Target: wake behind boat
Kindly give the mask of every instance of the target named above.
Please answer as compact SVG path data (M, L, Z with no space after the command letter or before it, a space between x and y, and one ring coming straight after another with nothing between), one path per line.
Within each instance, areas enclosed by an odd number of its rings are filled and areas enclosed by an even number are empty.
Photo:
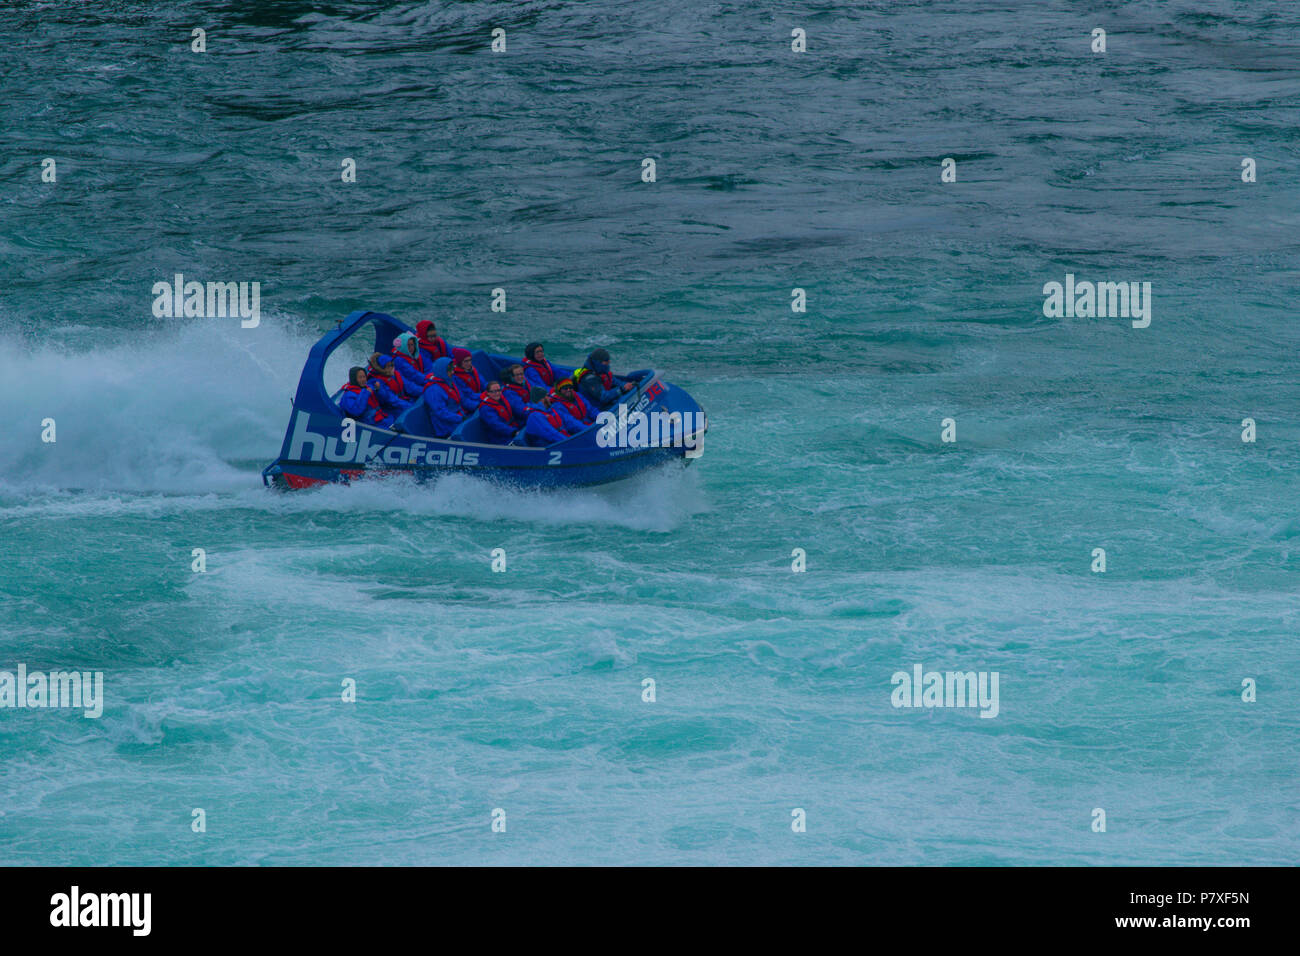
M405 473L422 481L456 471L533 487L583 486L617 481L682 458L688 461L699 456L708 420L702 408L687 392L648 370L613 377L614 383L633 385L592 423L549 444L538 445L522 426L508 441L494 442L478 408L444 437L434 436L425 394L399 414L377 425L354 419L339 406L344 388L330 394L324 380L326 363L332 353L355 334L373 328L375 353L386 354L397 336L414 331L391 315L361 310L352 313L312 347L301 375L280 456L262 472L266 486L293 489ZM469 357L482 382L492 383L519 359L475 350ZM552 364L557 376L571 377L576 369Z

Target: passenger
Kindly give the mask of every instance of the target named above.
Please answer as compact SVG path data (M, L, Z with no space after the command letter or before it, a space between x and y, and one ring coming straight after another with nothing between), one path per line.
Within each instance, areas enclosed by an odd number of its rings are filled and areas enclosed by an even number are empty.
M448 357L434 361L423 395L425 412L427 416L429 433L436 437L442 438L448 436L466 417L460 391L448 372L451 361Z
M594 423L598 413L594 406L589 403L575 390L572 380L567 378L558 381L554 390L555 400L569 416L584 426Z
M452 353L453 357L452 375L461 394L462 406L468 415L478 408L479 396L485 388L478 372L473 365L470 351L462 348L455 348Z
M515 422L512 409L502 392L501 385L497 382L491 382L480 397L479 414L483 429L489 441L496 444L507 444L519 430L520 423Z
M535 447L550 445L569 437L563 426L563 419L558 409L552 407L549 393L536 388L533 393L536 398L535 402L527 407L528 415L525 427L525 437L528 444Z
M445 340L437 336L435 322L428 320L423 320L416 325L419 348L426 362L426 367L432 370L432 363L443 357L451 358L451 348Z
M385 413L375 395L368 386L366 370L361 367L352 367L349 372L349 382L344 387L338 403L345 415L355 420L384 427L391 425L392 417Z
M405 385L404 397L412 401L418 399L426 384L432 363L425 360L420 351L417 339L412 333L403 333L394 339L392 356L394 364Z
M572 377L577 391L583 395L597 410L606 408L612 404L623 394L637 386L631 382L625 382L619 385L610 371L610 356L607 350L599 348L590 353L584 366L575 370Z
M568 435L574 435L588 427L586 423L575 418L559 400L556 392L552 391L547 396L552 410L559 414L561 421L561 428Z
M406 386L391 357L375 353L370 358L367 372L369 385L379 401L384 411L391 415L396 416L411 407L413 403L405 398Z
M508 402L514 414L515 420L522 424L526 418L526 407L531 399L531 388L526 380L523 366L517 363L505 367L500 374L500 379L503 389L503 395Z
M525 349L524 365L526 369L526 376L528 384L532 387L539 387L549 390L553 387L556 376L553 368L545 356L543 344L534 342L527 345Z

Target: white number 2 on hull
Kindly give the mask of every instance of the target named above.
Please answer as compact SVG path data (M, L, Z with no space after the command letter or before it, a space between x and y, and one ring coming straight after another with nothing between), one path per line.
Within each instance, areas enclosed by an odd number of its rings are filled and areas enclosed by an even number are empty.
M562 451L551 451L548 465L557 465L561 463Z

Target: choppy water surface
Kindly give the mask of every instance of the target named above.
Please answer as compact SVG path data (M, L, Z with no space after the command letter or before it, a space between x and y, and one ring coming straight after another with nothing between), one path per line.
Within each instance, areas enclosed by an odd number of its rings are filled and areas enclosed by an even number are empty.
M0 15L0 42L9 53L0 116L0 665L104 671L105 714L0 709L0 861L8 863L1294 863L1297 845L1297 355L1300 12L1287 3L938 4L763 5L670 3L358 4L9 4ZM535 337L568 362L603 344L621 368L655 366L709 409L711 429L700 463L609 489L529 495L454 476L430 488L393 483L280 496L262 490L257 471L276 455L306 349L337 317L361 307L435 320L453 342L513 352ZM151 287L178 272L199 280L261 281L262 321L153 318ZM914 667L999 672L1000 711L893 708L890 675ZM1153 283L1152 321L1044 317L1042 286L1065 278ZM507 288L508 313L489 312L492 288ZM792 28L808 31L808 53L790 53ZM1109 32L1104 56L1089 51L1094 26ZM507 53L488 51L492 28L507 30ZM940 184L942 158L956 159L958 182ZM188 48L194 26L208 30L205 55ZM194 807L206 809L208 833L190 832ZM207 573L191 573L192 548L206 549ZM1241 182L1242 157L1257 161L1257 183ZM489 830L494 807L508 813L506 834ZM58 182L40 181L45 156L56 158ZM807 290L807 313L791 313L794 287ZM807 810L807 833L790 831L794 807ZM640 181L643 158L656 159L658 182ZM495 547L508 552L508 572L490 572ZM357 703L339 701L344 678L357 681ZM57 443L40 442L45 417L57 420Z

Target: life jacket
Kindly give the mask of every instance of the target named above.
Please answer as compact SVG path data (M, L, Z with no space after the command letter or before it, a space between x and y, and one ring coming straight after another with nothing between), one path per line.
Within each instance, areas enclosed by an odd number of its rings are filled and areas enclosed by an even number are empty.
M386 371L379 371L372 367L367 371L368 376L382 380L400 399L405 396L405 383L395 366L391 362Z
M522 364L527 368L530 368L536 371L548 387L554 385L554 371L549 361L538 362L531 359L525 359Z
M547 409L542 405L529 406L530 413L542 414L554 428L562 434L569 434L563 427L563 421L558 410L554 408Z
M529 403L531 391L527 384L519 384L512 382L504 386L503 391L512 391L522 400L525 405Z
M416 355L413 357L407 352L401 349L394 349L391 354L395 362L397 358L401 358L407 362L421 374L427 376L429 372L425 367L423 355L417 347Z
M452 373L455 377L466 385L472 392L477 393L483 391L483 387L481 379L476 369L472 365L469 371L454 367Z
M349 383L343 386L343 391L352 394L366 393L367 407L373 415L374 423L378 424L388 419L389 415L385 412L372 391L352 383Z
M417 344L421 350L428 349L433 355L434 360L444 357L450 357L450 352L444 339L439 337L429 340L417 336Z
M572 376L576 389L581 379L581 378L588 374L596 374L599 379L606 390L615 388L615 383L612 372L608 371L603 373L595 372L595 370L582 367L575 370Z
M557 394L554 399L564 406L574 418L581 422L585 422L588 414L588 408L586 403L582 396L575 391L574 394L574 402L566 402L562 397Z
M461 404L461 398L459 389L455 384L442 378L431 376L427 383L430 385L435 385L443 389L455 407L460 408Z
M481 406L487 406L492 408L506 424L513 424L513 412L508 402L504 397L499 395L495 400L489 397L489 393L485 391L480 395L481 402Z

